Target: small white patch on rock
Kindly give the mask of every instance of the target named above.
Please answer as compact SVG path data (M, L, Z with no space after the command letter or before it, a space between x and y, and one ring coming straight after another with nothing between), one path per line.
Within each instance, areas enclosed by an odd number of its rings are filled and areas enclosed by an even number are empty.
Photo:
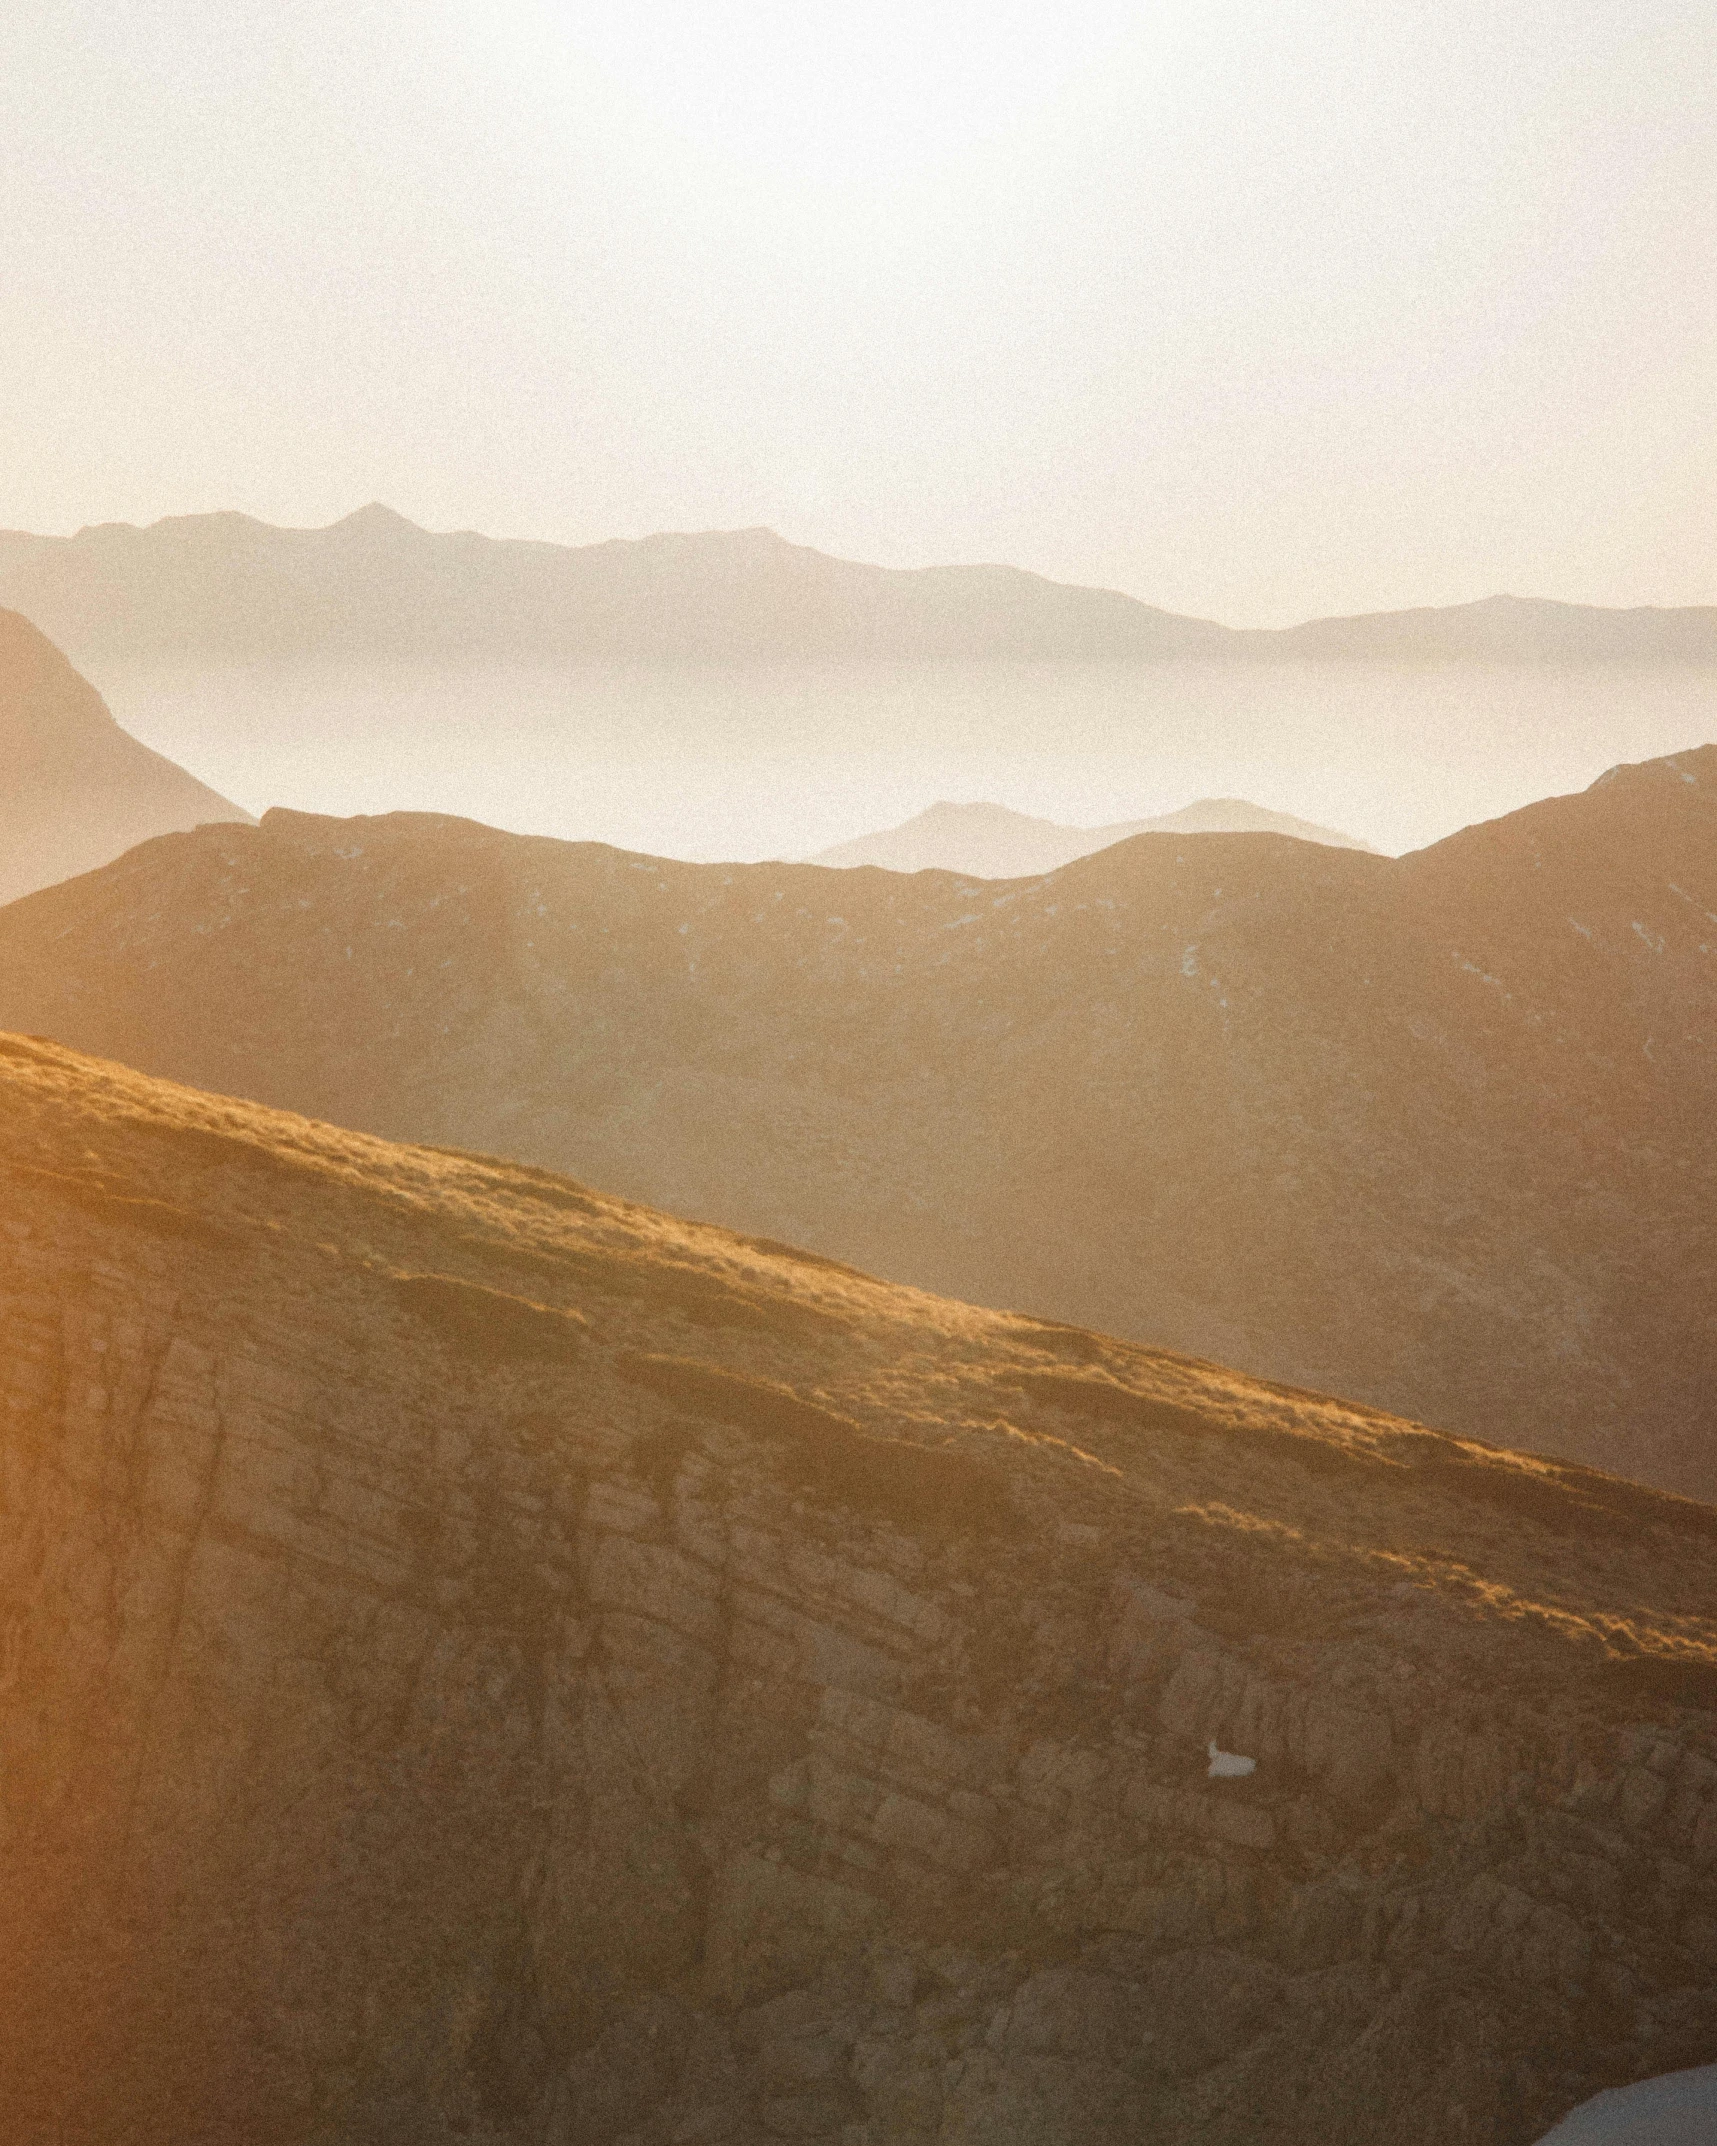
M1254 1758L1220 1750L1212 1739L1207 1746L1209 1759L1208 1778L1239 1778L1251 1775L1255 1770L1256 1762Z

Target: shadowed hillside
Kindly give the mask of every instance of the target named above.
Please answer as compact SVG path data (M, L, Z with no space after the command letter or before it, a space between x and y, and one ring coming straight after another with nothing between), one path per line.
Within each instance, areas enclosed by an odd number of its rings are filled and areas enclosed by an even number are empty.
M12 611L0 613L0 901L102 865L151 835L213 821L247 820L249 816L120 729L96 692L34 626Z
M1343 848L1366 849L1370 846L1333 830L1236 799L1205 799L1154 818L1090 828L1070 827L987 803L937 803L898 827L857 838L818 853L812 862L843 867L870 865L898 871L947 870L978 878L1019 878L1046 872L1142 833L1270 832Z
M1004 883L807 866L690 867L418 815L344 822L272 813L258 830L218 828L149 844L101 874L0 911L0 1020L175 1077L380 1132L507 1152L965 1298L1088 1322L1507 1441L1580 1456L1693 1493L1717 1490L1708 1401L1717 1381L1717 747L1630 769L1398 861L1268 836L1143 836L1038 880Z
M513 1164L380 1143L12 1040L0 1047L2 1357L0 2075L9 2138L130 2146L480 2140L491 2146L835 2136L858 2145L1194 2140L1213 2146L1521 2146L1595 2088L1696 2060L1717 2028L1717 1600L1710 1510L1093 1334L934 1300L776 1246L673 1220ZM1211 1778L1211 1745L1256 1761L1246 1778Z

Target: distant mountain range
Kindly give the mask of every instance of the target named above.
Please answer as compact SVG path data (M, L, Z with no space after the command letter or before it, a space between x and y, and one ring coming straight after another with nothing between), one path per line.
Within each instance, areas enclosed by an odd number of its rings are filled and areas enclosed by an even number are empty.
M150 836L214 821L248 821L249 815L120 729L97 693L42 633L17 613L0 609L0 901L102 865Z
M290 813L155 840L99 872L0 910L0 1023L162 1074L380 1133L519 1156L655 1204L804 1245L912 1284L1111 1330L1509 1443L1571 1454L1701 1495L1717 1492L1717 1233L1717 745L1633 767L1400 859L1249 834L1142 835L1023 883L787 865L685 865L418 814L340 821Z
M79 661L563 664L785 660L1070 659L1373 662L1717 664L1717 607L1614 610L1504 597L1459 606L1320 620L1282 630L1239 630L1161 610L1116 592L1065 585L1011 567L979 565L893 570L837 559L760 529L618 540L584 547L429 532L374 504L323 530L280 529L234 512L89 527L66 539L0 531L0 601L21 610Z
M1340 848L1367 849L1371 846L1331 829L1234 799L1203 799L1165 815L1093 828L1067 826L988 803L937 803L896 828L852 840L820 852L811 862L838 867L876 866L896 871L947 870L973 877L1002 880L1044 873L1140 834L1271 833Z

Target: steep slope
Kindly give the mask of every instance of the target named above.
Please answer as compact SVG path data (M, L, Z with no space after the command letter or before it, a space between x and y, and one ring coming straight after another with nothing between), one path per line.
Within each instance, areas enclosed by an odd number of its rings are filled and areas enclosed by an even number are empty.
M1018 2146L1521 2146L1598 2087L1697 2061L1717 2034L1717 1514L1590 1472L1549 1467L1086 1333L944 1303L485 1159L402 1148L183 1091L14 1038L0 1050L0 1456L8 1523L0 1538L0 2093L18 2146L644 2145L779 2137ZM1211 1778L1211 1744L1256 1761L1246 1778Z
M898 827L855 839L820 852L811 862L846 868L867 865L898 871L945 870L976 878L1019 878L1045 873L1138 834L1236 832L1280 834L1342 848L1370 847L1336 831L1236 799L1204 799L1154 818L1090 828L1071 827L988 803L937 803Z
M235 512L170 518L146 527L105 523L64 539L0 533L0 600L24 610L82 661L522 663L779 659L1198 658L1224 662L1361 661L1717 663L1717 609L1619 611L1499 597L1476 604L1243 631L1169 613L1113 591L1065 585L1008 566L958 566L899 571L833 558L761 529L657 536L578 547L427 531L374 504L323 530L280 529Z
M0 857L0 902L106 863L149 836L213 821L247 821L249 816L120 729L95 691L37 629L15 612L0 610Z
M101 874L0 910L0 1020L165 1074L383 1133L508 1152L964 1298L1092 1323L1503 1440L1572 1454L1695 1493L1717 1491L1709 1402L1717 1371L1717 748L1633 768L1400 861L1266 836L1143 836L1038 880L1008 883L803 866L690 867L410 815L345 823L288 815L149 844Z

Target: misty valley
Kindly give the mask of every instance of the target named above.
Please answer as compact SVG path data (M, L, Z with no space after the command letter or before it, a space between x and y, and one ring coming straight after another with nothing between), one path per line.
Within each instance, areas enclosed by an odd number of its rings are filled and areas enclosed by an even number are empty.
M334 814L443 811L509 828L694 859L806 857L910 816L937 800L994 800L1029 814L1082 825L1140 819L1212 795L1233 795L1347 832L1387 852L1411 849L1561 790L1583 788L1612 764L1670 753L1717 728L1717 667L1259 666L1043 662L541 669L266 666L193 671L100 662L89 673L132 734L254 811L275 804Z

